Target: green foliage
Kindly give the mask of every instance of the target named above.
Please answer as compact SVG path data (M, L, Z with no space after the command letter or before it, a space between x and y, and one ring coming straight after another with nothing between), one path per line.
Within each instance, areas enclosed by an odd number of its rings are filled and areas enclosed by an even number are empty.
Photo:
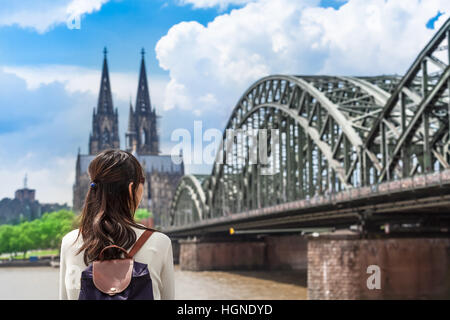
M9 241L13 252L25 252L28 250L32 249L34 245L31 240L29 236L26 232L27 227L25 222L22 223L14 227L13 230L12 236Z
M10 243L10 239L12 239L14 232L14 228L16 227L9 225L1 225L0 228L0 253L8 253L13 251Z
M140 208L142 209L137 209L135 213L135 220L139 221L140 220L149 218L153 217L153 216L152 212L151 212L146 209L144 209Z
M24 252L24 256L26 251L44 248L59 249L63 236L74 229L76 218L75 214L71 211L63 209L58 211L44 214L40 219L36 219L30 222L25 221L17 225L0 225L0 253L9 253Z

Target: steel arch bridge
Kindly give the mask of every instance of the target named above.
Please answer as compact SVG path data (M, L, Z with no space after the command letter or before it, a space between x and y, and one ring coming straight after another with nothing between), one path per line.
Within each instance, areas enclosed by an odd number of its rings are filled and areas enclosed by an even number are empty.
M223 140L210 176L200 181L191 175L183 177L176 190L169 213L162 218L164 230L168 232L204 226L222 225L226 221L244 221L248 216L267 213L269 208L279 207L279 213L307 201L309 205L316 198L330 199L346 192L372 193L374 186L382 186L388 183L439 174L440 184L446 179L450 161L449 141L450 91L450 18L420 53L404 76L351 77L325 76L273 75L257 80L241 97L232 112L223 134ZM267 144L268 163L251 163L251 155L255 153L256 138L279 142ZM229 135L229 130L246 134ZM264 172L270 167L273 173Z

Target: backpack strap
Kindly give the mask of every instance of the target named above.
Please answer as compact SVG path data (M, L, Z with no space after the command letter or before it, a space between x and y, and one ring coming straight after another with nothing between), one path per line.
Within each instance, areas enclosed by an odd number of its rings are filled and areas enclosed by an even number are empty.
M115 248L119 249L124 252L126 258L130 258L128 252L123 248L115 245L112 245L108 246L102 249L102 250L99 255L98 260L103 260L104 251L107 249L111 248Z
M151 230L145 230L143 233L136 242L128 254L128 255L131 259L139 250L142 246L152 234L155 231Z

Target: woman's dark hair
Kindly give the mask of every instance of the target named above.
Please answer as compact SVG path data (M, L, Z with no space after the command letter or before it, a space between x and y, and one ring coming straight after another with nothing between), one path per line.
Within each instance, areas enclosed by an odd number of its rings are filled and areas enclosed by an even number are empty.
M80 254L84 250L84 261L86 265L97 259L102 249L109 245L116 245L128 249L136 242L136 235L131 227L154 230L135 223L134 214L138 205L136 195L139 184L145 182L144 171L137 159L131 153L111 148L100 153L91 161L88 170L91 181L82 210L79 230L77 239L82 234L83 244L76 254ZM110 249L104 252L104 259L113 259L120 257L120 250ZM131 196L129 190L129 182L133 182Z

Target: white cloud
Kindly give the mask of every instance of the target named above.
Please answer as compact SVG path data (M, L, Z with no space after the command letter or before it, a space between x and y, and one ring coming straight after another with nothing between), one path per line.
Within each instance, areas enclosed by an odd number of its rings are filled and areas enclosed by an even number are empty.
M8 26L17 25L22 28L31 28L35 30L39 33L45 33L57 24L66 24L69 18L77 16L81 17L85 14L89 14L101 9L102 5L110 0L44 0L40 1L32 0L23 0L19 1L11 0L0 0L0 26Z
M248 3L244 7L219 16L205 26L195 21L183 22L173 26L158 42L155 49L161 67L169 71L170 81L167 87L165 107L193 110L198 114L213 112L227 118L231 110L247 88L261 77L271 74L315 74L370 75L393 73L403 74L423 47L436 31L425 28L428 20L440 10L446 13L434 24L437 30L448 17L450 10L450 2L446 0L390 0L386 1L372 0L351 0L337 9L319 7L319 0L262 0ZM198 5L217 3L221 1L193 1Z
M0 169L0 180L9 182L0 184L0 190L1 198L6 197L13 198L15 190L23 187L23 178L27 173L28 181L28 187L32 189L36 189L36 199L43 203L66 203L71 206L72 204L72 187L75 179L74 172L76 157L48 157L46 165L37 167L35 166L34 162L41 161L40 156L32 152L27 152L22 158L16 159L16 162Z
M25 80L28 90L35 90L45 85L53 83L61 83L67 92L72 93L82 92L83 93L90 93L97 96L99 91L101 72L101 68L97 69L91 69L77 66L67 65L43 65L39 66L6 66L0 67L3 72L11 74ZM113 99L120 104L125 102L125 111L129 107L128 103L131 97L134 106L137 89L138 79L138 72L110 72L111 89L113 93ZM164 93L168 81L165 77L157 76L153 76L148 78L152 103L157 106L162 106L164 102Z
M28 173L30 187L36 189L37 199L42 202L66 202L71 203L73 178L76 152L81 141L87 141L90 122L86 121L92 113L89 102L96 99L90 93L68 93L60 83L54 83L43 85L32 90L28 90L25 81L12 74L3 72L0 67L0 123L5 124L7 128L0 126L0 181L7 182L0 185L0 198L13 196L16 189L21 187L24 174Z
M228 6L233 5L241 5L248 4L246 3L257 1L255 0L180 0L179 3L183 5L190 4L195 8L210 8L218 6L221 10L225 10Z

